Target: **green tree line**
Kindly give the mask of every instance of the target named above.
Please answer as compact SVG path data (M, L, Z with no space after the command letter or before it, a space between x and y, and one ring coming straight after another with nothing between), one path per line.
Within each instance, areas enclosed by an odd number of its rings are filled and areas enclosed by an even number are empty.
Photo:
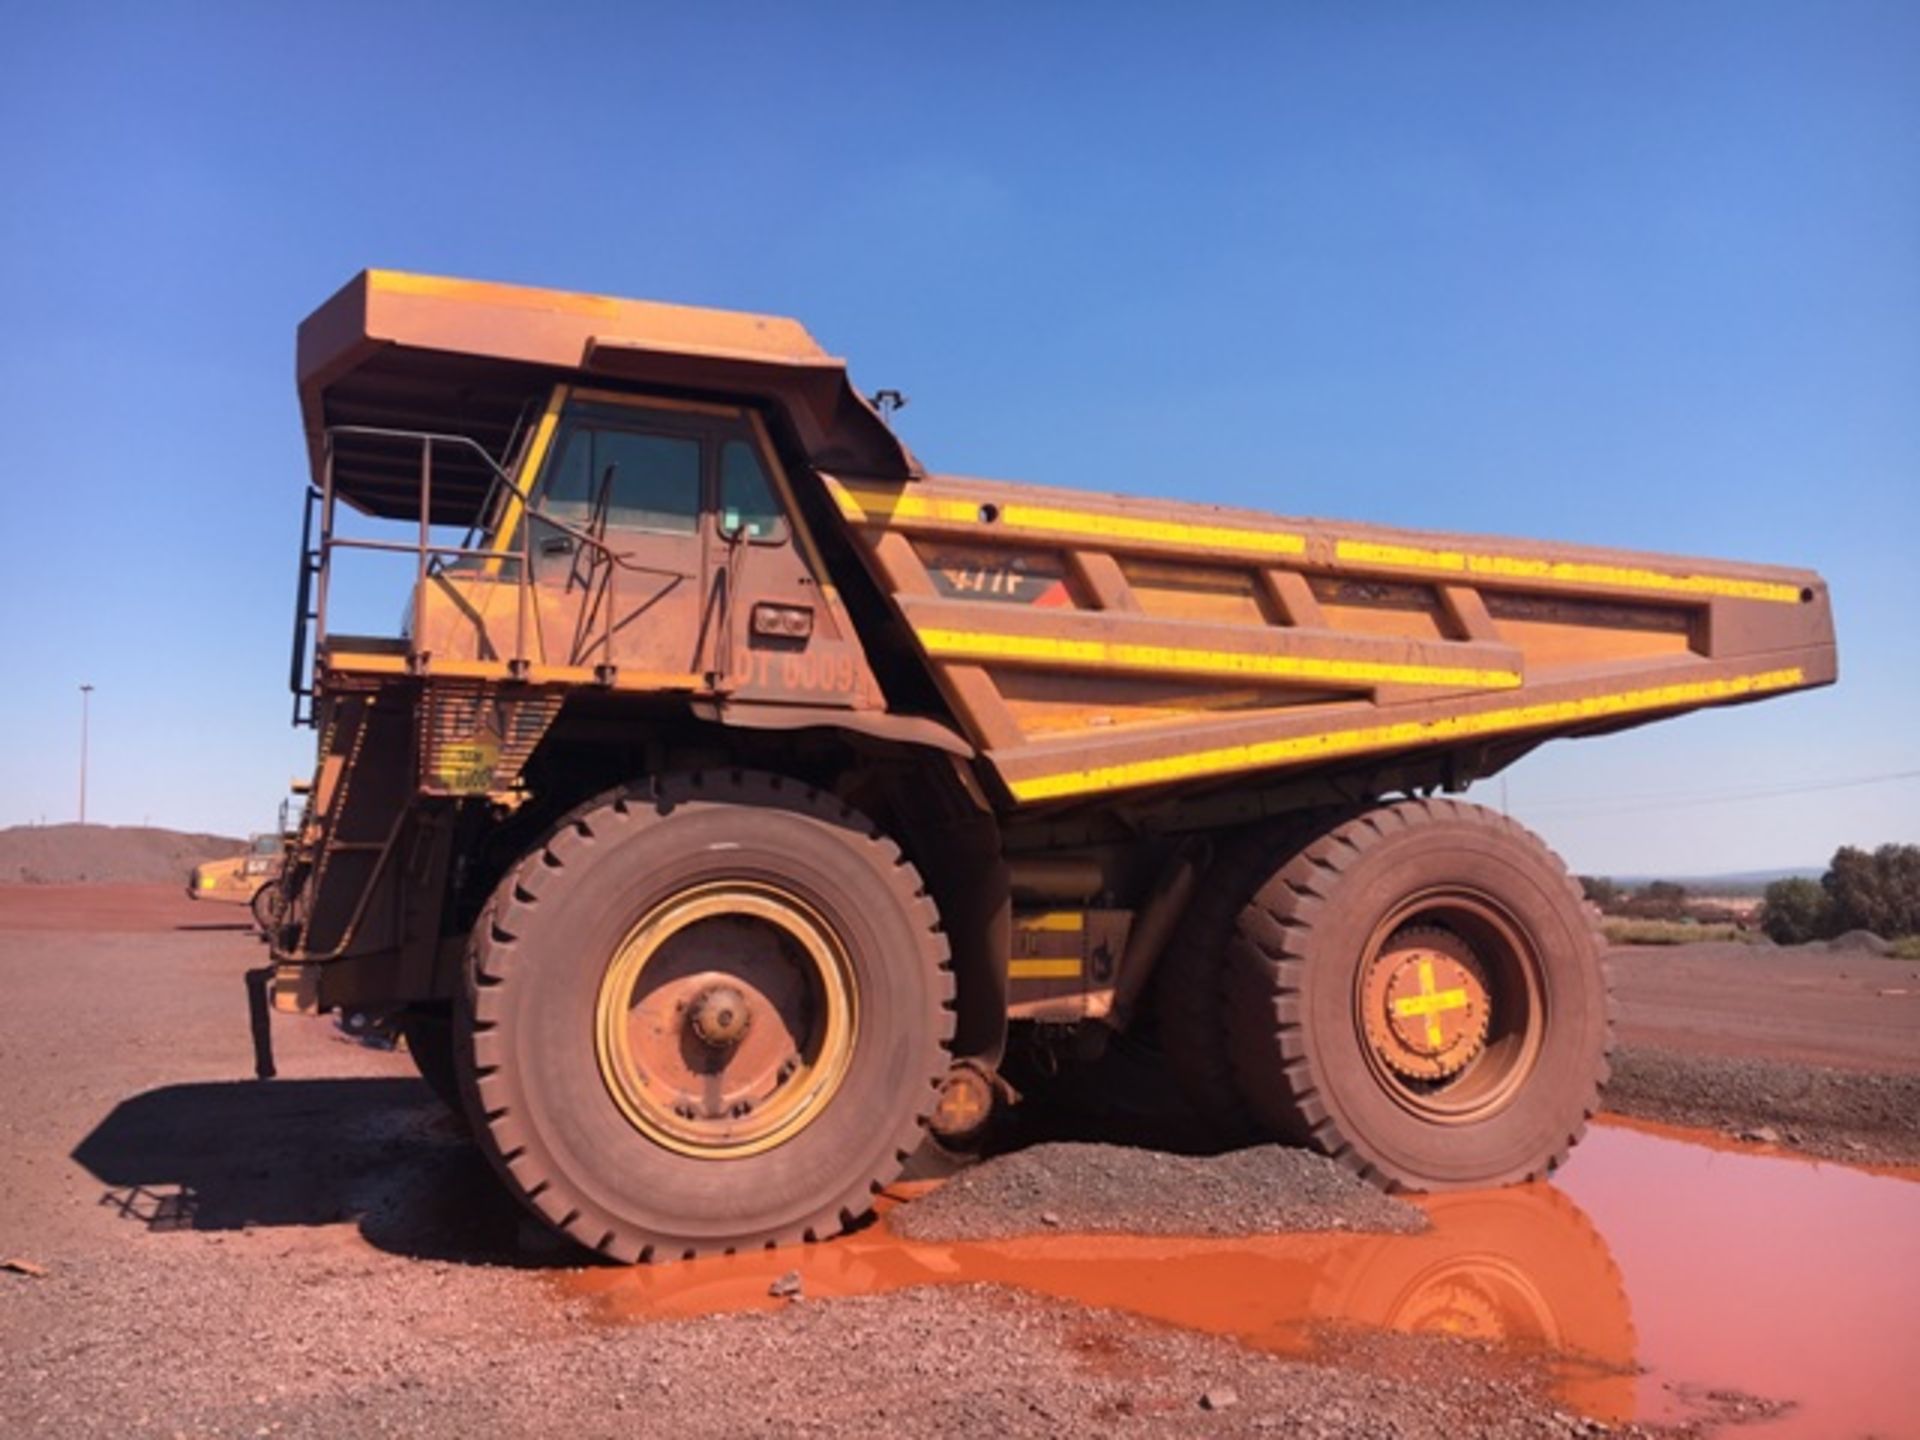
M1779 880L1767 886L1759 921L1768 935L1783 945L1827 938L1853 930L1867 930L1886 938L1920 935L1920 846L1887 844L1870 852L1854 847L1839 848L1820 881L1803 878Z

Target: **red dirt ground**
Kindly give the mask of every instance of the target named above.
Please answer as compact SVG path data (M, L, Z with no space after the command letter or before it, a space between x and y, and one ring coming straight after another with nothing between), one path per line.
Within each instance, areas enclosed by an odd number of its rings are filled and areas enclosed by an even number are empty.
M190 900L185 891L184 878L179 884L109 885L85 884L0 884L0 930L112 932L253 928L246 907Z

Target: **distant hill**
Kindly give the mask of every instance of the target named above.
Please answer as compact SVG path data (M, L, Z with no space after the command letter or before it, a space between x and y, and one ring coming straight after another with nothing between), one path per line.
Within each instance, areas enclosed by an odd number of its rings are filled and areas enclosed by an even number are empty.
M0 884L184 883L190 869L202 860L241 853L246 843L237 837L179 832L162 828L66 824L0 828Z
M1823 865L1769 870L1730 872L1708 875L1614 875L1605 877L1624 887L1639 887L1659 879L1678 884L1695 893L1726 896L1761 893L1766 886L1778 880L1792 878L1819 879L1825 872Z

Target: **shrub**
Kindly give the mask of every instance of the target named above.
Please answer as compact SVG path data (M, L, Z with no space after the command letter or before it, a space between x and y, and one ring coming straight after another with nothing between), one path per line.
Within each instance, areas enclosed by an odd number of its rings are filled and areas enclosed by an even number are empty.
M1760 924L1769 937L1781 944L1796 944L1836 934L1833 905L1824 884L1805 878L1790 878L1772 882L1766 887L1760 914Z
M1612 912L1625 897L1625 893L1617 883L1607 877L1578 876L1577 879L1587 900L1604 912Z
M1688 893L1684 886L1668 881L1653 881L1632 892L1616 908L1614 913L1641 919L1678 922L1686 918L1688 907Z
M1861 928L1888 937L1920 933L1920 846L1886 844L1869 853L1855 847L1843 847L1837 851L1821 883L1831 907L1835 932Z

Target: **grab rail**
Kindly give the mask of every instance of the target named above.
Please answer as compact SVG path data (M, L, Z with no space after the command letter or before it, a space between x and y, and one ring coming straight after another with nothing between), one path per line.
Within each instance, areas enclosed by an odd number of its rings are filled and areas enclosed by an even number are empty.
M342 424L327 428L320 486L307 491L296 587L296 612L289 678L294 700L294 724L312 724L325 647L334 552L348 550L415 555L415 612L417 616L427 581L448 561L467 560L511 562L516 605L513 653L505 659L510 672L523 673L535 657L528 653L528 611L538 603L532 593L532 519L570 537L578 549L594 551L593 569L604 567L609 588L620 558L598 535L543 512L514 478L481 444L466 435ZM417 537L410 541L366 539L335 534L334 445L342 437L419 445ZM509 548L471 544L482 533L480 518L470 523L461 544L435 544L431 531L435 447L452 446L478 457L499 485L519 501L519 518ZM605 605L602 644L610 647L614 605ZM422 659L417 632L409 636L409 664ZM491 489L478 514L484 517L497 491Z

